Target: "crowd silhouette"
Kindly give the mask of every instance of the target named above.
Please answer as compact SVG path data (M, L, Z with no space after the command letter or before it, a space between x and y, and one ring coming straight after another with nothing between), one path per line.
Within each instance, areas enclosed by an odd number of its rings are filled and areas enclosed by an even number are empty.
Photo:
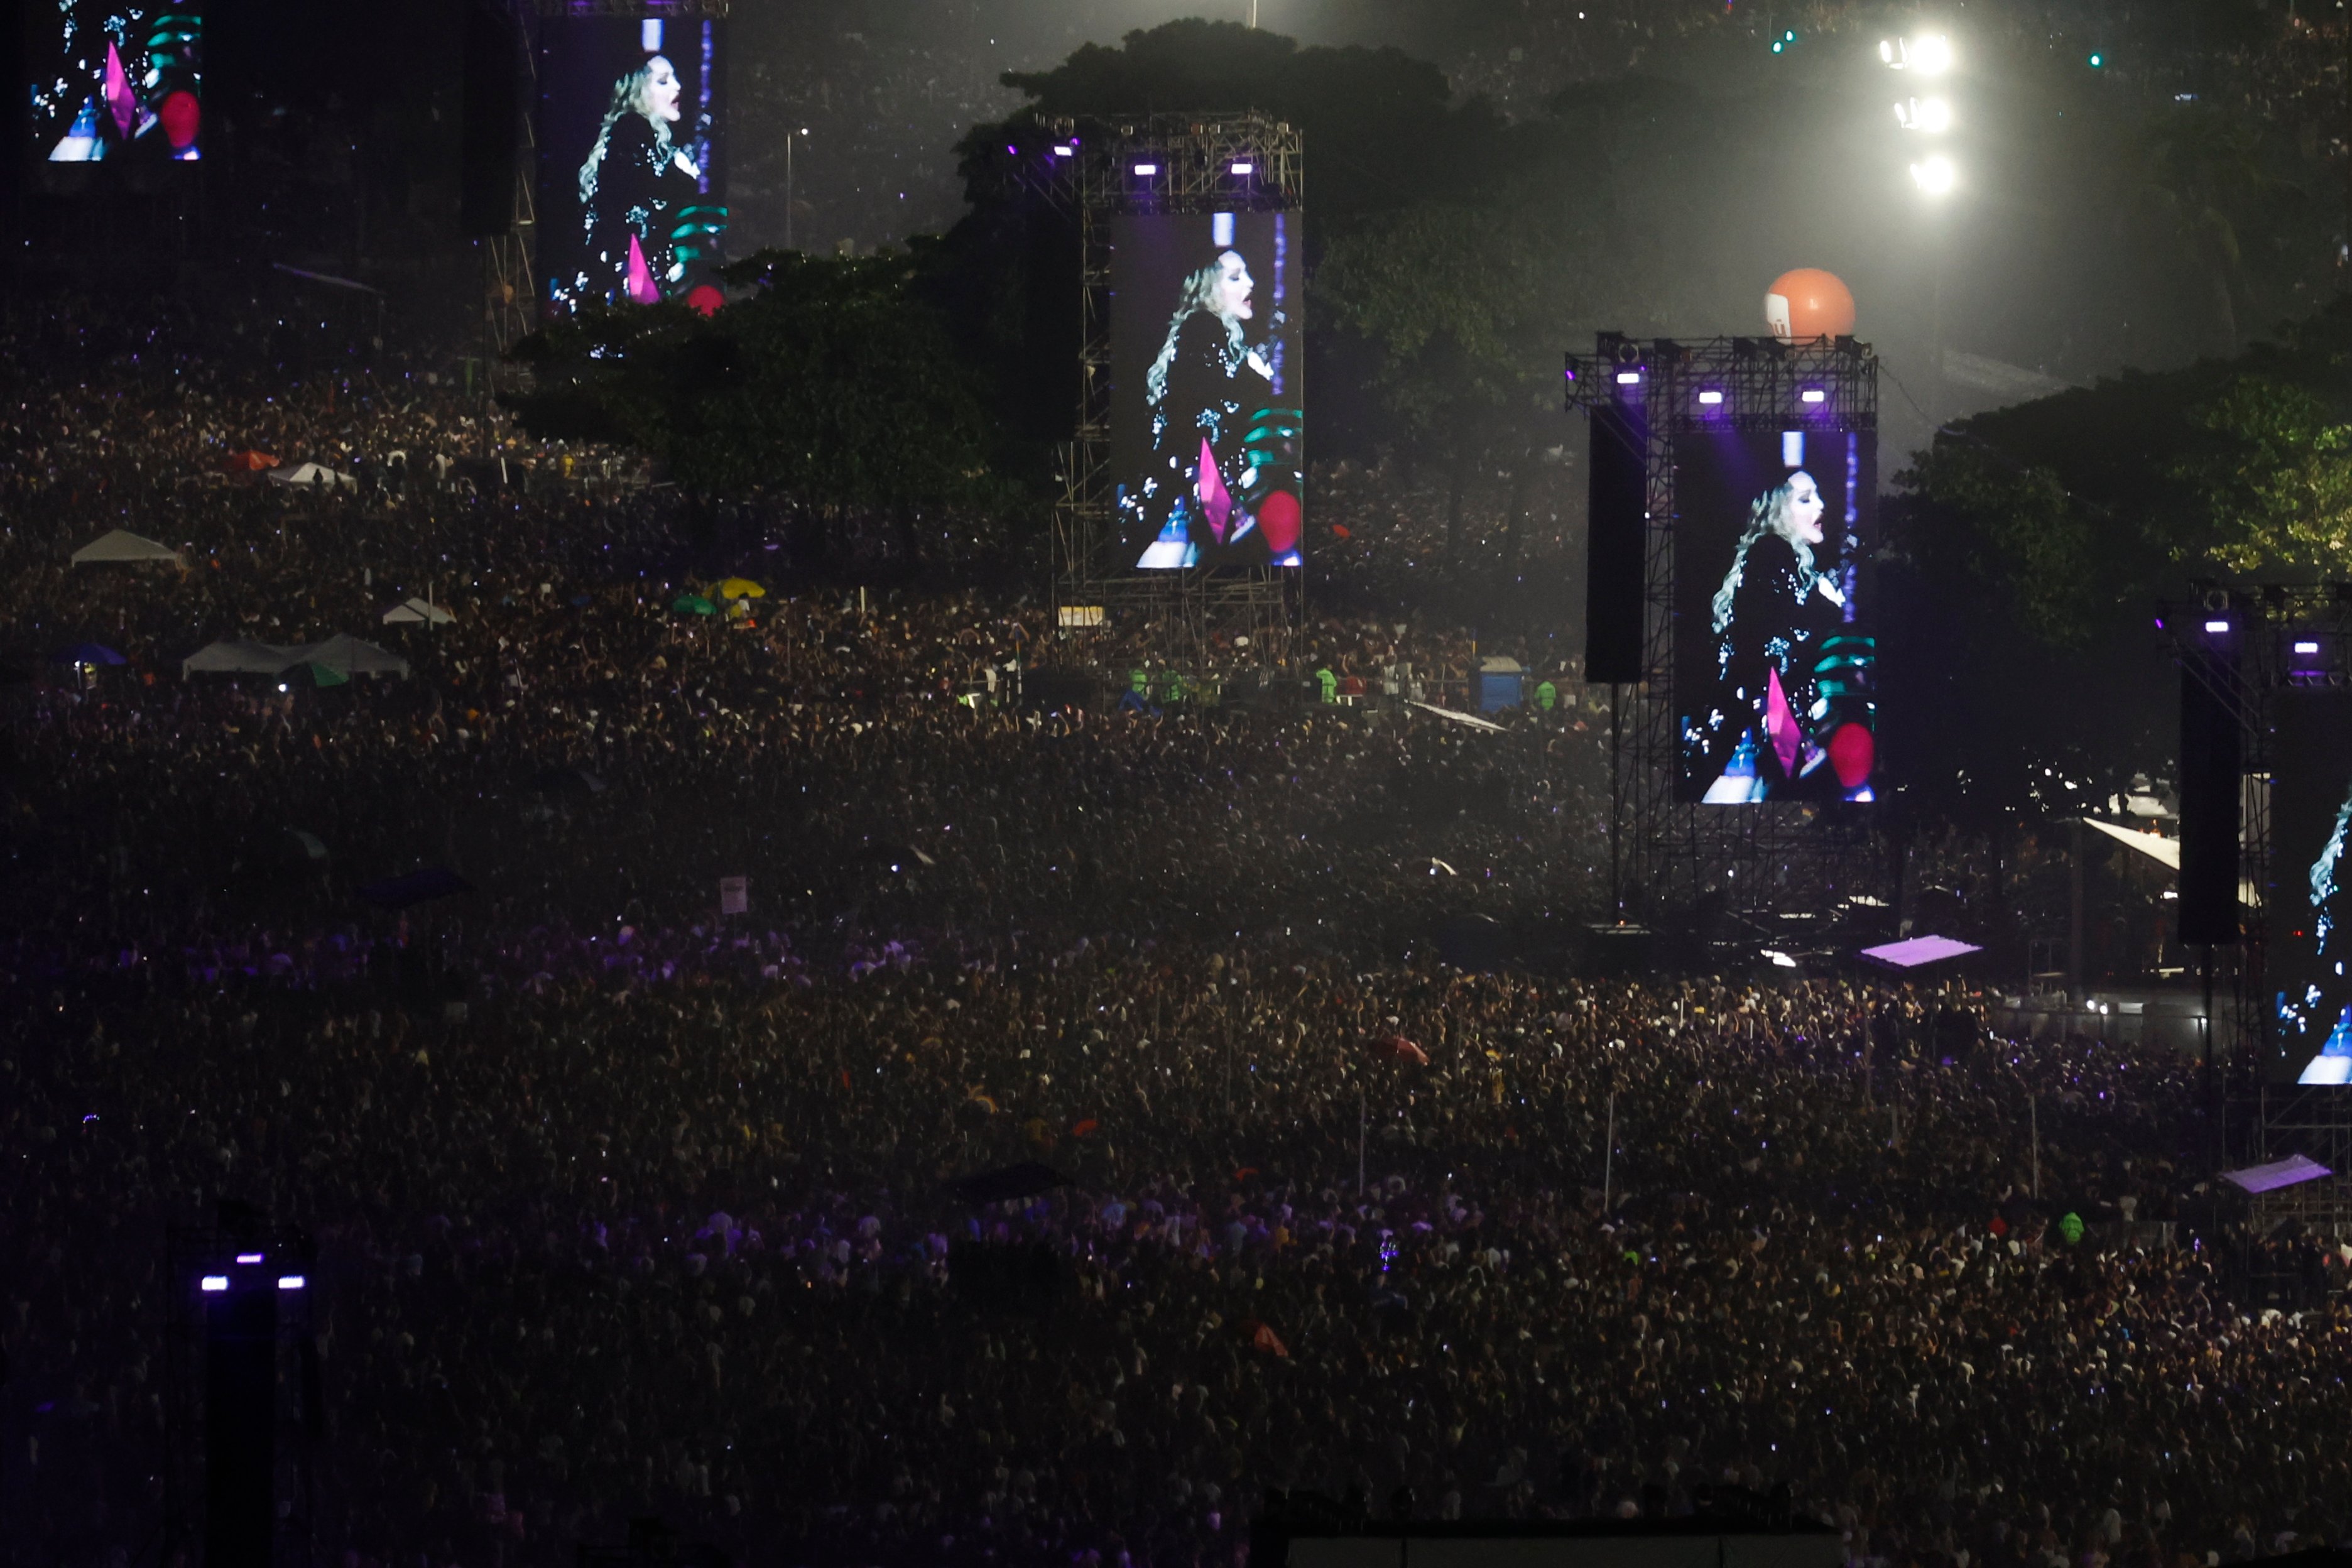
M1966 990L1832 980L1570 980L1443 966L1427 935L1447 918L1577 908L1605 854L1605 719L1574 681L1482 732L1416 709L1321 700L1464 680L1467 634L1405 621L1310 623L1257 700L1241 701L1248 650L1215 648L1223 687L1162 680L1141 641L1085 651L1142 679L1146 701L1055 705L1031 689L1070 648L1036 605L931 586L866 595L770 572L764 596L674 607L726 573L762 574L756 521L713 542L676 493L614 454L526 442L448 374L392 367L297 385L186 329L166 342L90 307L11 328L25 384L0 411L0 574L10 592L0 986L15 1025L0 1055L0 1563L131 1564L192 1549L164 1534L173 1292L165 1238L242 1204L308 1237L321 1419L292 1532L352 1568L559 1563L654 1514L741 1563L1238 1564L1270 1489L1413 1500L1433 1517L1671 1517L1711 1486L1785 1487L1866 1565L2169 1568L2336 1541L2346 1464L2344 1255L2302 1241L2250 1248L2210 1189L2221 1133L2195 1067L2156 1049L1996 1038ZM295 644L340 631L383 639L413 661L409 679L182 676L178 660L220 637ZM68 567L71 549L116 526L180 548L178 566ZM352 491L294 492L225 465L249 449L354 474ZM364 890L420 868L452 871L475 891L392 910ZM966 1177L1041 1164L1027 1195L975 1199ZM383 610L420 595L451 623L385 626ZM51 656L95 641L122 666Z

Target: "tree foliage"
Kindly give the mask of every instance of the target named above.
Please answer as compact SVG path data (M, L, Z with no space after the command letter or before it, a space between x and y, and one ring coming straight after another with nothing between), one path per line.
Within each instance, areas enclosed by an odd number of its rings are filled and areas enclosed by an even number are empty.
M981 384L956 352L944 311L933 301L924 253L894 253L857 259L766 251L727 269L729 283L753 290L707 319L679 305L591 310L532 334L514 353L535 371L535 388L516 401L516 415L535 436L618 440L656 456L679 484L704 493L779 492L809 503L896 511L922 505L997 506L1008 499L993 470L995 432Z
M2079 775L2105 781L2161 764L2169 751L2168 679L2148 620L2158 601L2181 595L2192 581L2352 575L2352 302L2339 303L2241 355L2158 375L2133 374L1968 419L1941 436L1902 476L1887 518L1893 606L1885 669L1909 689L1889 693L1891 721L1915 716L1913 777L1949 812L1972 782L1978 805L2013 810L2028 803L2040 771L2064 759Z

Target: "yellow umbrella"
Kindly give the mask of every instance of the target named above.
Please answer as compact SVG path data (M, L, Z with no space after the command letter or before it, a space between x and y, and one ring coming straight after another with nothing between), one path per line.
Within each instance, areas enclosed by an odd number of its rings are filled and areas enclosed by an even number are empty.
M730 577L720 584L716 591L719 597L730 599L763 597L766 591L761 585L751 580L740 577Z

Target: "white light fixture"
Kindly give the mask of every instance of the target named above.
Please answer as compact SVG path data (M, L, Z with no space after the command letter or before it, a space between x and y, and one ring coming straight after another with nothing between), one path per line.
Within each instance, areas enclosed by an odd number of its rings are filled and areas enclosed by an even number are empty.
M1922 192L1930 195L1940 196L1950 193L1958 184L1958 170L1950 160L1937 154L1909 166L1912 177Z
M277 1282L277 1288L282 1291L301 1289L305 1288L306 1282L305 1277L300 1275L280 1276Z
M264 1259L265 1255L260 1253L237 1254L235 1260L238 1265L250 1265L261 1263Z
M1159 172L1158 164L1150 163L1139 163L1133 165L1133 172L1137 176L1149 177L1156 175Z
M1617 384L1623 385L1637 384L1641 379L1640 372L1633 370L1619 371L1614 377Z
M1697 401L1701 405L1713 406L1721 405L1724 400L1724 394L1718 390L1709 389L1700 391L1697 395Z
M1895 113L1899 124L1905 129L1929 134L1940 134L1951 130L1953 120L1950 101L1939 97L1907 100L1895 106Z
M203 1276L200 1282L202 1291L212 1293L226 1292L229 1283L227 1277L217 1275Z
M1246 161L1237 161L1231 164L1231 174L1237 176L1248 176L1254 173L1254 163Z
M2204 622L2204 630L2209 634L2221 635L2230 631L2231 626L2227 620L2214 619Z
M2320 650L2319 643L2314 641L2297 641L2293 646L2293 651L2299 655L2316 655Z
M1059 157L1068 157L1073 155L1073 148L1067 144L1056 144L1052 149L1053 155Z
M1903 40L1899 49L1901 67L1929 76L1939 75L1950 68L1955 61L1949 37L1941 34L1928 34L1918 37Z
M1767 959L1776 967L1797 968L1798 964L1796 960L1783 952L1769 949L1761 951L1761 956Z
M1822 388L1807 388L1801 393L1801 400L1807 405L1817 405L1825 401L1826 394Z

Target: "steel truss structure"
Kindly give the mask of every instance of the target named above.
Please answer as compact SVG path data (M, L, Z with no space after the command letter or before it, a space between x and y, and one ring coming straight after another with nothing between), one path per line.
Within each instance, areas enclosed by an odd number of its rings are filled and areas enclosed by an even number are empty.
M1679 757L1674 684L1676 484L1675 446L1681 436L1791 429L1859 431L1874 443L1878 411L1878 364L1870 347L1845 338L1785 345L1772 338L1720 338L1690 344L1602 332L1592 354L1566 356L1567 405L1572 411L1618 404L1637 410L1645 437L1644 609L1641 682L1612 689L1612 914L1622 921L1685 921L1712 910L1748 927L1742 934L1804 942L1803 922L1824 922L1856 900L1885 905L1894 891L1863 806L1769 802L1742 806L1707 805L1675 799Z
M1122 216L1299 209L1304 200L1302 140L1297 128L1254 111L1090 119L1052 118L1025 122L1010 131L1003 154L990 150L988 170L1002 189L1037 202L1076 222L1080 250L1078 408L1074 438L1063 450L1063 491L1053 523L1054 598L1062 619L1093 607L1142 624L1157 648L1179 666L1202 666L1211 637L1246 634L1262 659L1283 654L1301 617L1303 602L1298 568L1137 570L1114 559L1110 312L1112 220Z
M2237 721L2243 786L2241 791L2240 885L2253 896L2241 902L2241 937L2231 996L2241 1041L2253 1041L2257 1077L2272 1059L2275 1019L2267 992L2268 896L2273 859L2271 802L2276 697L2296 687L2352 687L2352 584L2237 586L2200 582L2186 600L2163 605L2158 619L2174 658ZM2352 1237L2352 1091L2339 1087L2263 1086L2257 1082L2251 1094L2253 1163L2303 1152L2337 1174L2259 1195L2252 1204L2255 1222L2263 1228L2294 1218L2326 1235Z

